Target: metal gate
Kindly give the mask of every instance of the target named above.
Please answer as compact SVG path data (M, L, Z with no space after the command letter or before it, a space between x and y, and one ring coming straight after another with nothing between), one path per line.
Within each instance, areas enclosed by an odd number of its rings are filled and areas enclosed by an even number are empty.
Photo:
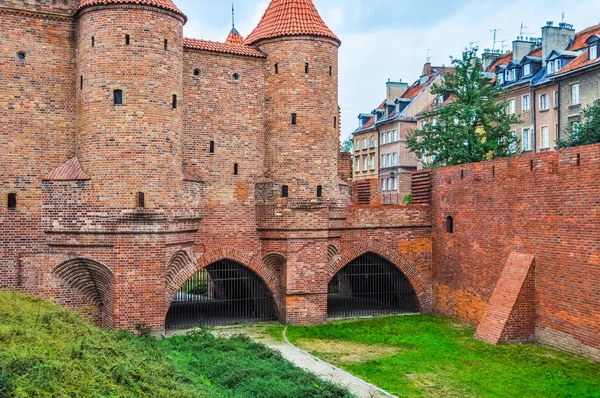
M253 272L242 265L230 260L225 260L212 264L199 271L187 281L177 293L168 312L165 325L168 330L189 328L203 326L212 326L245 323L276 320L277 316L272 295L262 280Z
M406 276L401 272L390 262L375 254L369 253L354 260L336 274L328 286L328 317L335 318L355 317L390 314L414 313L419 311L417 296Z

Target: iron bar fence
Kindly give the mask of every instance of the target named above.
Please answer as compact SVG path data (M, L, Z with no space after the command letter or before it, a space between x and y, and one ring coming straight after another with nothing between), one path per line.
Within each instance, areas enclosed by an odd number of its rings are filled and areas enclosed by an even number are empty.
M242 265L229 260L224 260L213 264L199 271L186 281L176 295L167 314L166 324L167 330L182 329L195 327L224 325L277 320L277 315L272 294L262 280L253 272Z
M414 290L405 275L396 268L393 264L379 256L369 253L358 258L350 263L334 276L328 287L328 318L341 318L391 314L414 313L419 311L418 301Z

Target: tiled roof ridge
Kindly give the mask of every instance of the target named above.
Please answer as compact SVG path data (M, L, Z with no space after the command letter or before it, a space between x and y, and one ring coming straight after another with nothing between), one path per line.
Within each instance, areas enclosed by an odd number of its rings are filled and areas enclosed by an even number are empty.
M254 31L245 39L244 44L251 45L261 40L280 37L305 35L325 37L329 38L341 43L338 37L328 28L311 0L272 0Z
M131 4L153 6L177 13L187 19L184 13L174 4L172 0L81 0L80 4L76 11L77 13L84 8L90 6L100 5L117 4Z
M263 58L266 56L253 46L238 44L225 43L200 39L188 38L184 38L184 48L191 49L222 53Z

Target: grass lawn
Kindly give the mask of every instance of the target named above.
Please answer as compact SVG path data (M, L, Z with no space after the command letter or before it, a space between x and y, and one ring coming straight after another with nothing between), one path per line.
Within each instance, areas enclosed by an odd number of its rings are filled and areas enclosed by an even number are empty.
M520 397L535 398L567 397L580 398L600 398L600 364L544 347L533 345L508 345L494 346L474 339L474 328L466 324L442 318L418 315L414 316L386 317L364 320L342 321L316 327L290 327L287 331L288 340L300 347L400 397L460 397L513 398Z
M352 397L348 392L323 381L285 361L279 353L243 337L220 339L204 331L160 341L148 336L139 338L127 332L108 332L93 326L79 316L52 304L20 294L0 292L0 397L93 397L124 398L128 397L177 398L189 397L264 398L337 398Z

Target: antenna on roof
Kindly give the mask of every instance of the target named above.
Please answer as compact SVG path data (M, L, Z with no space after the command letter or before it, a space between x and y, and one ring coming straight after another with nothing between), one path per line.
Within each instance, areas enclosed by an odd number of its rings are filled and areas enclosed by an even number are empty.
M562 12L562 21L564 24L565 18L565 12Z
M470 42L470 49L473 50L473 45L479 43L480 43L480 41L476 41L474 42Z
M427 49L427 63L430 63L431 62L431 58L432 58L430 55L431 50L432 51L431 49Z
M493 33L493 42L492 53L495 49L495 46L497 42L497 33L502 30L499 28L495 28L489 31Z

